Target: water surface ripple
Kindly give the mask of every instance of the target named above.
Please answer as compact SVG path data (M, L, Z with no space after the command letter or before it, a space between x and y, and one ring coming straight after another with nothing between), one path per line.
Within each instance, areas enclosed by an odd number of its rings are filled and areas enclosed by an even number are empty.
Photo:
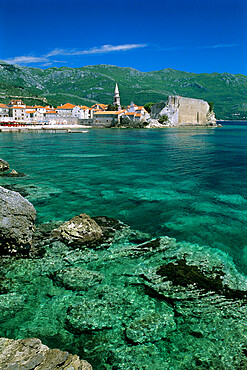
M93 129L86 133L1 133L0 138L0 156L9 162L11 167L20 172L24 172L27 176L23 178L0 178L0 184L21 192L33 203L37 211L37 222L42 223L52 220L67 220L80 213L84 212L92 216L105 215L120 219L135 229L147 232L154 236L168 235L182 241L206 245L223 250L233 257L239 269L247 273L247 235L246 231L247 209L246 187L247 183L247 123L223 123L223 127L215 129L197 128L175 128L160 130L125 130Z

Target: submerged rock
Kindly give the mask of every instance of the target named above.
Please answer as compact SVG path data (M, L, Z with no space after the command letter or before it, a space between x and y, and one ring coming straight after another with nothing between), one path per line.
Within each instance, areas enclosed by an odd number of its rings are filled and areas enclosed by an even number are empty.
M2 159L0 159L0 172L3 172L9 169L9 165L8 162L7 162Z
M34 223L36 218L36 212L32 204L20 195L19 193L0 187L0 255L9 254L20 255L27 254L31 246L34 227Z
M51 276L53 281L57 284L65 287L65 288L77 291L86 291L96 285L100 284L103 279L103 275L97 272L93 271L86 270L79 267L72 267L57 271Z
M222 368L246 368L246 354L247 343L246 339L247 291L247 278L238 272L232 260L224 253L218 250L187 243L179 243L167 244L167 239L160 238L160 246L164 245L160 261L157 261L141 275L147 294L160 300L165 300L171 304L176 318L177 330L171 333L169 339L172 346L173 354L169 360L169 368L187 369ZM182 367L177 362L177 357L183 358Z
M64 223L59 228L55 229L53 233L53 237L57 237L70 244L80 245L93 244L100 241L103 235L102 230L98 224L89 216L85 214L81 214L78 216L74 216L71 220Z
M77 355L73 355L67 352L56 349L50 349L37 338L33 338L16 340L4 338L0 338L0 359L1 369L20 369L51 370L55 369L86 370L92 370L92 366L86 361L80 359Z
M23 197L28 197L30 194L30 192L28 188L32 188L35 186L23 186L19 184L4 184L4 188L6 189L20 193ZM1 176L1 172L0 174Z
M2 335L20 338L33 336L39 338L50 346L56 346L86 357L96 369L182 369L202 370L207 369L234 369L247 368L247 356L246 324L247 308L246 300L247 278L238 272L231 258L221 251L209 247L190 244L166 237L151 240L148 234L138 232L115 220L104 217L98 217L93 220L101 228L102 237L97 242L97 248L93 248L86 242L82 248L73 249L69 246L78 243L52 239L50 232L56 225L51 223L40 226L36 231L35 242L38 247L41 242L46 252L43 258L34 258L16 259L4 258L0 260L1 273L0 278L0 328Z
M177 243L174 245L167 245L167 238L161 238L157 240L160 247L164 246L162 259L164 263L156 267L149 269L143 277L148 285L151 286L160 293L164 294L169 297L177 299L183 297L195 297L199 294L203 295L208 292L213 292L231 299L237 298L242 299L247 298L247 281L245 277L238 272L233 262L221 251L207 247L202 247L186 243Z
M0 322L1 324L15 317L16 313L20 312L18 311L22 309L23 309L25 303L25 299L21 294L13 293L8 293L4 294L0 294L0 312L1 313L0 318ZM6 280L5 285L8 289L10 284L9 284Z
M102 229L103 235L100 246L103 247L109 247L113 243L118 243L118 244L122 243L126 244L126 242L136 244L142 243L150 240L151 236L148 234L137 230L133 230L127 225L120 221L116 219L105 216L99 216L95 217L92 217Z
M126 330L126 337L134 343L140 344L138 343L156 342L167 337L167 334L176 328L174 320L174 314L172 309L168 305L163 310L161 305L158 310L153 312L148 312L141 314L141 316L132 321Z
M99 216L95 217L92 217L92 218L100 227L103 233L103 238L106 240L111 240L111 238L115 235L116 231L122 230L122 229L128 227L120 221L106 216Z
M23 177L27 176L23 173L19 173L15 170L13 169L11 172L7 173L1 173L0 176L3 177Z

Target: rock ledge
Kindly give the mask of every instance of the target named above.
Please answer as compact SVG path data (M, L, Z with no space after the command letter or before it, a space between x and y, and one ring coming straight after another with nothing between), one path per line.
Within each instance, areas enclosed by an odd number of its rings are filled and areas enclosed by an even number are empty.
M18 193L13 191L8 190L0 186L0 251L1 255L7 254L18 255L24 255L28 253L32 243L32 236L34 228L34 224L36 216L36 212L32 204Z
M60 369L75 370L92 370L92 366L86 361L81 359L76 355L68 354L70 353L56 349L50 349L46 346L37 338L32 338L16 340L4 338L0 338L0 365L1 369L23 369L46 370Z

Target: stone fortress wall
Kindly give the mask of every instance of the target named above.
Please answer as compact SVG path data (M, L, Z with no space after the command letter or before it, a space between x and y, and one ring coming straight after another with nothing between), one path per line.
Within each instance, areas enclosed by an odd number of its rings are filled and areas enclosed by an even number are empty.
M197 99L183 98L178 98L179 109L178 118L178 123L182 123L203 124L203 125L207 124L207 120L206 116L209 111L209 104L205 101ZM175 99L177 98L176 96Z
M168 117L169 121L172 125L192 124L201 125L207 125L211 123L216 123L215 117L209 112L210 110L209 104L205 100L189 98L179 96L169 96L166 103L158 103L151 107L151 117L157 119L165 115Z

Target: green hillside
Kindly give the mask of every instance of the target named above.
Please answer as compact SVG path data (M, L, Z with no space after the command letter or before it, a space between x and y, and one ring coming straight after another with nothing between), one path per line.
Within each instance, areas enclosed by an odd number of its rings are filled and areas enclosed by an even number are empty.
M146 72L141 72L132 68L124 68L108 65L87 66L80 68L70 68L66 67L42 69L17 66L8 64L0 61L0 102L8 102L11 96L32 97L32 99L23 99L27 104L38 103L43 105L47 103L35 98L46 97L48 103L54 105L70 102L76 104L92 105L95 101L107 104L111 103L116 81L118 83L121 97L121 104L126 105L133 101L140 106L148 102L157 102L166 100L167 96L176 94L187 97L198 98L214 102L214 109L218 119L242 119L247 118L247 76L241 75L234 75L227 73L199 74L177 71L169 68L160 71Z

